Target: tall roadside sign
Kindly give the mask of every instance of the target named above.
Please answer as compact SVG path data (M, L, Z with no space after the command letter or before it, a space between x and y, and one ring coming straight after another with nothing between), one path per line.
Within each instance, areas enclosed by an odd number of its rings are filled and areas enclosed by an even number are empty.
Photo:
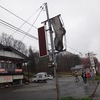
M45 29L43 25L42 27L38 28L38 32L39 44L39 53L40 57L46 56L48 54L47 51L46 38L45 33Z

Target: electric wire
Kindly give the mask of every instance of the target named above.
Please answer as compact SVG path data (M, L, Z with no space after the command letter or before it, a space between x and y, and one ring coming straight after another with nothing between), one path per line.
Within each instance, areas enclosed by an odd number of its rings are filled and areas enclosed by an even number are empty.
M11 31L13 31L14 29L11 28L3 24L2 24L2 22L0 23L0 26L2 26ZM28 35L27 38L31 39L33 41L33 38L28 36ZM20 35L22 35L23 36L22 32ZM10 35L9 38L13 35ZM35 39L37 41L37 40ZM16 30L15 30L16 31Z
M15 14L9 10L0 5L0 9L1 8L5 10L16 17L28 24L35 28L36 29L38 28L32 25L28 22L26 21L22 18Z
M25 35L26 33L26 32L20 29L9 23L1 19L0 18L0 23L11 28L12 29L16 30L21 33ZM32 35L28 34L26 35L34 39L38 40L38 38Z
M8 23L0 19L0 21L3 21L1 22L0 23L5 25L6 26L11 28L25 35L27 34L27 35L28 36L37 40L39 39L37 38L36 37L29 34L28 35L27 32L24 31L19 28L15 27L15 26ZM22 18L15 14L9 10L0 5L0 9L1 8L5 10L18 18L31 26L37 29L37 27L33 26L33 25L26 21ZM82 53L68 46L67 47L75 51L80 53L81 55ZM42 6L41 5L41 7L42 7Z
M27 20L18 28L21 29L24 24L33 16L36 12L42 8L42 6L39 7L41 8L38 8ZM9 38L17 32L19 30L16 30L16 31L12 33L9 37ZM33 24L32 23L32 25L33 25ZM31 25L31 27L32 27L32 26Z
M76 50L71 47L67 45L67 47L77 52L81 55L83 54L79 51L77 50Z
M0 23L14 30L19 30L17 31L23 34L26 35L26 32L16 27L15 26L8 23L1 19L0 18ZM28 34L27 35L27 36L32 38L36 40L38 40L38 38L32 35ZM77 52L82 55L82 53L77 50L74 49L67 45L67 47ZM50 45L50 44L49 43L49 45Z
M44 8L42 8L39 13L32 25L33 25L34 25L37 20L39 17L43 9ZM32 28L32 26L31 26L29 30L28 30L24 36L21 41L23 41L23 40L28 33Z

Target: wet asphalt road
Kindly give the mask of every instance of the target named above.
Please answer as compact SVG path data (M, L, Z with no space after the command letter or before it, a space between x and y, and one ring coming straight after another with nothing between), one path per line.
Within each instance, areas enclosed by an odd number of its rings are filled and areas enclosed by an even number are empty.
M57 97L56 90L55 79L51 80L48 80L47 83L31 83L28 85L17 86L13 87L5 88L0 88L0 100L58 100L56 99ZM96 85L95 81L94 83L91 82L86 85L83 82L81 77L80 76L80 80L77 84L75 81L75 78L73 77L67 77L65 78L59 78L60 93L60 97L65 96L83 97L87 97L87 96L91 95Z

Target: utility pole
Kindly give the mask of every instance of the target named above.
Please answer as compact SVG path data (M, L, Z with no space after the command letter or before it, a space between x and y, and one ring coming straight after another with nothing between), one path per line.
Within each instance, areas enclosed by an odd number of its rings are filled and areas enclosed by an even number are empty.
M47 19L49 30L50 35L51 47L52 57L52 61L54 65L54 72L56 84L57 96L57 100L60 100L60 94L58 81L57 72L57 67L56 58L54 46L53 38L53 34L51 33L53 33L50 20L49 19L49 15L48 10L47 3L45 3L45 7L46 11Z

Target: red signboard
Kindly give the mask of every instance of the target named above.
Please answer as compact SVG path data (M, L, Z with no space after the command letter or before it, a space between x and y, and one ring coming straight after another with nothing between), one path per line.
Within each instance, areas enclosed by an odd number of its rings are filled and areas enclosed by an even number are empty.
M11 78L11 76L4 76L4 80L10 80Z
M5 69L0 69L0 72L5 73L6 72Z
M39 44L39 48L40 56L44 56L47 55L47 49L46 44L45 31L44 26L39 28L38 27L38 32Z
M15 69L15 72L22 72L22 69Z

